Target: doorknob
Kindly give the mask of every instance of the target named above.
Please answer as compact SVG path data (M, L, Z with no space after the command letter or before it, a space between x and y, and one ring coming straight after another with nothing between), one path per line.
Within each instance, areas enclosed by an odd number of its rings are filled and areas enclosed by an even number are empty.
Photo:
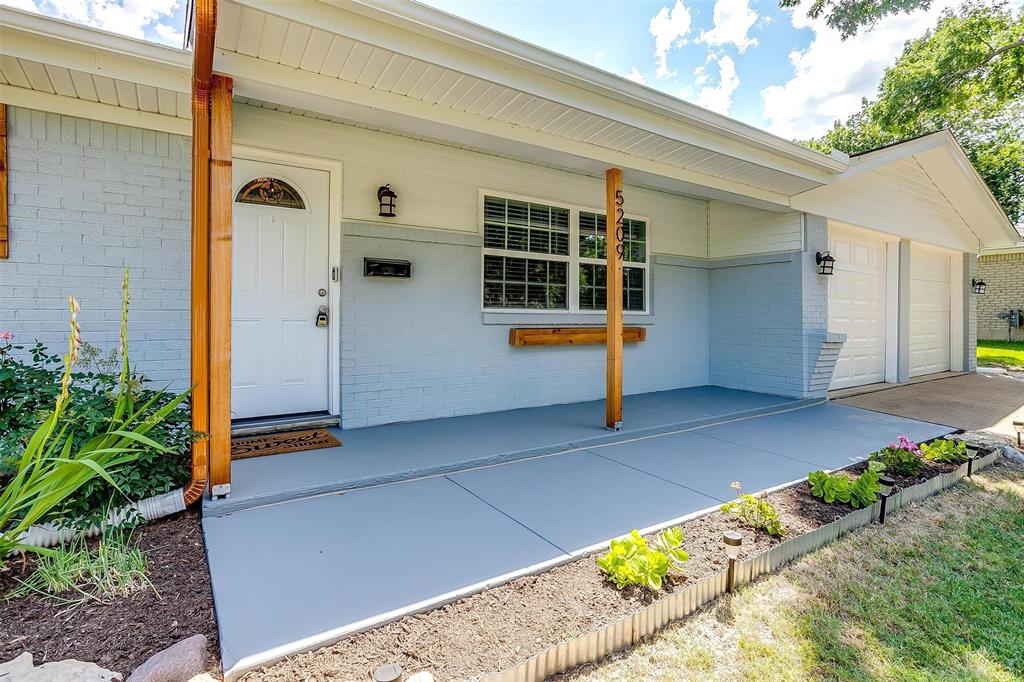
M318 327L328 327L328 308L325 306L319 306L316 316L315 321L315 325Z

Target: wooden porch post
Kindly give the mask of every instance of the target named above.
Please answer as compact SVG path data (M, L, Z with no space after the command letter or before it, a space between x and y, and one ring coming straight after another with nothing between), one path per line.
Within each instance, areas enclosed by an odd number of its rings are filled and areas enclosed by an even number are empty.
M193 121L192 151L191 262L191 397L192 427L195 432L209 434L209 177L209 85L194 78L192 111ZM209 462L209 440L205 438L193 443L193 469L192 480L198 484L190 487L190 498L198 499L207 485Z
M0 259L5 259L9 257L9 221L8 192L7 143L6 104L0 103Z
M211 491L214 496L226 495L230 491L231 407L231 311L232 233L232 78L213 74L211 86L211 109L210 142L211 146L209 199L210 203L210 320L210 349L209 353L210 373L210 477Z
M617 168L610 168L606 173L607 289L606 304L607 315L606 348L607 353L606 372L606 428L618 431L622 425L622 398L623 304L623 219L622 170Z

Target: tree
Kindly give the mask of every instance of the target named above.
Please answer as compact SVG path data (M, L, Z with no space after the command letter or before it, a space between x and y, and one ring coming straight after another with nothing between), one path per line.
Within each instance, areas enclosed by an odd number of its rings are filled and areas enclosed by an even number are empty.
M933 0L812 0L806 15L815 20L824 15L828 26L840 31L844 40L858 33L861 28L870 28L883 18L893 14L908 13L918 9L926 9L931 6ZM802 4L803 0L780 0L779 5L783 8L795 8Z
M949 127L1012 221L1024 223L1024 32L1024 14L1003 4L992 5L966 4L957 11L946 11L932 31L906 43L903 53L884 74L875 101L863 100L861 109L844 122L837 122L827 134L805 144L822 151L837 149L852 154Z

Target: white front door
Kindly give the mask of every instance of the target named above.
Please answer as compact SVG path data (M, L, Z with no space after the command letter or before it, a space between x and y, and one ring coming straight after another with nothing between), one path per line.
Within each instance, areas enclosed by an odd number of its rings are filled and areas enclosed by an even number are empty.
M844 333L848 335L838 358L830 388L834 389L880 382L885 380L886 330L886 285L887 245L885 241L867 232L829 227L829 251L836 259L833 276L829 278L828 291L829 331Z
M950 370L950 312L951 306L950 255L913 245L911 250L910 283L910 377Z
M241 418L327 411L329 406L329 327L316 325L319 307L329 308L329 174L325 171L240 159L233 160L234 203L233 208L232 341L231 354L232 418ZM336 324L336 311L328 311L328 324Z

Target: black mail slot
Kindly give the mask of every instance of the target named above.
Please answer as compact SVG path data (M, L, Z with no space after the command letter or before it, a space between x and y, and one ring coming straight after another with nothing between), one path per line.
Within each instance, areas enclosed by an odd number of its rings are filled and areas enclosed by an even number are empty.
M402 260L371 258L364 258L364 277L411 278L411 262L406 260Z

